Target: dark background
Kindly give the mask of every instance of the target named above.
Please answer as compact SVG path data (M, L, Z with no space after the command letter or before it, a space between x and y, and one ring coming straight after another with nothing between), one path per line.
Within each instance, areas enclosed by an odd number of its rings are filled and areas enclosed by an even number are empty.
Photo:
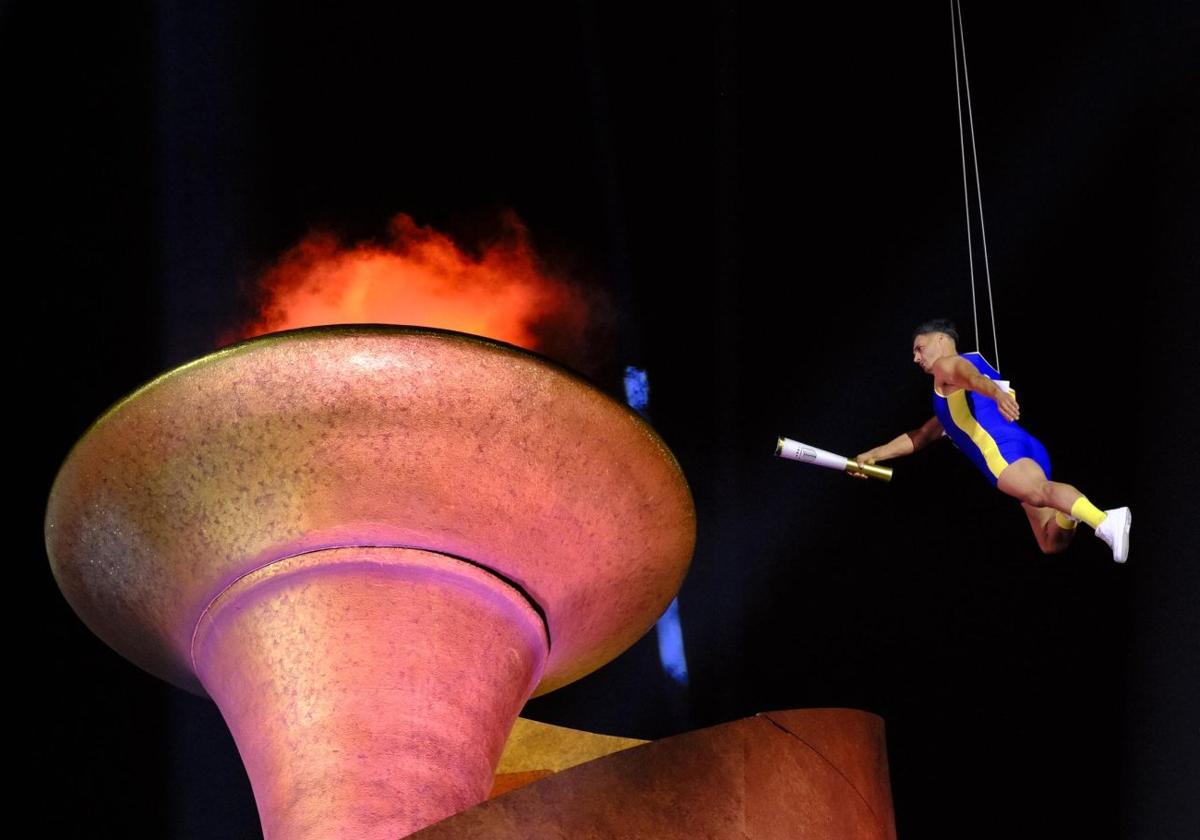
M1120 568L1085 528L1065 556L1040 556L1018 505L990 488L947 443L898 464L893 484L866 483L770 457L779 433L852 455L927 419L930 383L909 360L911 326L935 314L956 317L973 346L948 3L771 11L737 4L557 2L480 6L167 1L68 6L10 2L1 7L6 227L17 463L32 465L17 494L16 601L28 712L16 721L33 738L20 752L50 836L256 837L258 828L249 786L215 708L136 670L90 635L58 594L45 559L40 527L50 483L71 444L109 404L151 376L208 350L245 311L251 281L285 249L318 224L355 239L383 236L388 217L402 211L470 243L492 231L502 210L516 210L548 263L613 301L613 346L590 374L615 393L624 363L649 369L653 420L689 475L699 515L698 550L679 599L692 681L685 693L660 674L652 636L591 677L528 706L529 717L586 729L653 739L781 707L851 706L885 717L900 836L1187 838L1200 827L1200 642L1197 525L1196 281L1200 279L1198 11L1188 2L1012 3L964 10L1001 361L1021 395L1023 423L1049 446L1057 476L1080 486L1100 507L1131 505L1137 518L1129 564Z

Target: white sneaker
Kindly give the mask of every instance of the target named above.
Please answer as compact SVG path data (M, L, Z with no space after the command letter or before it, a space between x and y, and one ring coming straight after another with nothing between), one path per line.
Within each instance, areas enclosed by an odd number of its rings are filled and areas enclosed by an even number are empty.
M1132 518L1131 510L1127 507L1105 511L1106 518L1095 530L1096 535L1112 548L1114 561L1118 563L1126 562L1129 549L1129 534Z

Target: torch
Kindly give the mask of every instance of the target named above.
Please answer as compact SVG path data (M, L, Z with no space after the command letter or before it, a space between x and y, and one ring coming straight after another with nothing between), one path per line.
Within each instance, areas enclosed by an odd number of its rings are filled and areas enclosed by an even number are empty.
M872 464L860 465L854 460L784 437L779 437L775 451L775 455L782 458L804 462L826 468L864 476L885 481L891 481L893 469Z

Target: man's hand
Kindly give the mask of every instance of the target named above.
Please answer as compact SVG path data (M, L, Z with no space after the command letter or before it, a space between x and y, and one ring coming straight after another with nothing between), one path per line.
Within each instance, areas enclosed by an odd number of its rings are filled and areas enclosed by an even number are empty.
M855 456L855 460L860 467L870 464L875 464L877 459L876 454L876 449L873 449ZM852 477L865 480L868 478L864 473L851 473Z
M1001 414L1010 422L1015 421L1020 418L1020 408L1015 398L1011 393L1004 391L997 385L998 392L994 399Z
M942 428L937 418L933 417L918 430L900 435L891 441L881 446L874 447L854 457L859 467L876 464L879 460L886 461L911 454L941 434ZM850 473L853 477L865 479L868 477L860 473Z

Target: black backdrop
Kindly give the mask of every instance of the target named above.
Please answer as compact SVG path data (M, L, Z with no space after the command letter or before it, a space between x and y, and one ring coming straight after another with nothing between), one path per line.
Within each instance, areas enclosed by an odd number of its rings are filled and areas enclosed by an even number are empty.
M613 346L591 375L615 392L620 364L649 369L654 421L689 475L699 512L698 550L680 599L692 683L684 693L660 674L652 638L584 681L530 704L526 714L552 723L653 738L776 708L851 705L885 717L901 836L1185 837L1200 824L1196 500L1195 286L1200 270L1197 162L1200 16L1188 3L1010 4L964 10L1003 369L1021 391L1024 423L1050 446L1057 476L1081 486L1100 506L1131 505L1138 517L1128 567L1116 567L1088 533L1060 558L1039 555L1018 505L990 489L946 443L900 464L893 485L858 482L770 457L778 433L854 454L926 419L929 383L908 359L909 329L931 314L971 322L948 4L782 11L728 4L539 3L497 6L342 3L334 7L224 0L162 3L4 5L2 22L11 340L18 453L15 578L19 644L30 746L17 752L53 836L256 837L249 786L215 708L136 671L88 633L56 592L40 540L49 483L72 443L113 400L164 369L206 351L245 310L248 284L277 255L318 224L355 239L381 236L388 217L402 211L468 241L488 233L503 210L516 210L548 262L613 301Z

